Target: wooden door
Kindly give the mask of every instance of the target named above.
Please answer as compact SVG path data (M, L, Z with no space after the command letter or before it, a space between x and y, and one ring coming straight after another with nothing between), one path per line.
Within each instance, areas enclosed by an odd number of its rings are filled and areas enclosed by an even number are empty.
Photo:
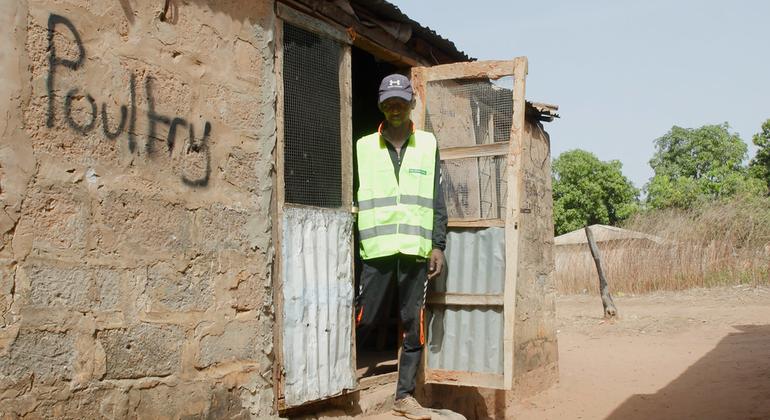
M351 212L352 195L350 46L345 33L278 3L278 23L276 28L277 126L274 233L276 258L274 277L276 318L275 335L275 373L278 409L283 410L342 394L356 387L354 340L353 216Z
M442 182L449 215L446 276L430 283L427 301L425 360L423 364L425 382L505 389L512 389L514 381L514 322L519 236L519 200L523 188L520 159L524 132L526 57L521 57L508 61L485 61L412 68L412 79L417 103L412 116L417 128L433 132L438 141L442 163Z

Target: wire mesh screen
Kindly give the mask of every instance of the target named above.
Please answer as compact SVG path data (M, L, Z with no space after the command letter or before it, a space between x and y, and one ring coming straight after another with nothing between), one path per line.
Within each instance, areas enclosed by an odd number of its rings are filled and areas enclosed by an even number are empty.
M425 128L436 136L440 148L463 147L510 141L513 113L512 76L493 81L485 79L431 81L427 83L425 97ZM507 187L505 176L506 156L491 157L456 159L442 161L443 188L450 218L475 219L504 218Z
M445 160L441 162L442 186L447 208L448 217L464 219L504 219L507 192L506 171L506 156L501 156L487 157Z
M442 148L486 144L509 140L513 113L512 77L506 77L495 81L487 79L451 80L429 81L426 86L425 103L426 107L425 124L427 130L433 132Z
M329 208L341 207L342 203L341 141L339 65L342 48L340 44L284 22L283 68L284 88L284 158L285 202L290 203Z

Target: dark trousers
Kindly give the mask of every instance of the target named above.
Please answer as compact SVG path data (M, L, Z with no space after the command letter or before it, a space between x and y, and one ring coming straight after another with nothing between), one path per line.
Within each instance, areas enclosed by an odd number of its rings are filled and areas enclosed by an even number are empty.
M399 314L404 332L403 346L399 363L396 400L413 394L416 386L416 377L421 357L424 341L423 324L423 312L427 282L427 259L408 255L398 254L397 255L363 261L359 295L356 304L357 340L364 341L382 315L385 306L390 304L395 288L398 292Z

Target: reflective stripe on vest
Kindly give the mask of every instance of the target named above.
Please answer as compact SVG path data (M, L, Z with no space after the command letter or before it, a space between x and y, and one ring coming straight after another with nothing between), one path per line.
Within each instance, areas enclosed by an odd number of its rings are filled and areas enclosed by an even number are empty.
M369 259L393 255L398 253L428 257L432 249L433 207L436 145L435 137L429 133L416 130L410 137L401 165L397 182L392 161L384 139L377 133L361 138L357 143L357 154L359 186L357 193L358 207L358 226L361 242L361 256L365 259Z
M383 225L359 230L360 238L361 240L370 239L378 236L391 235L398 233L402 233L410 235L415 235L432 241L432 229L427 229L421 226L390 224L392 225Z

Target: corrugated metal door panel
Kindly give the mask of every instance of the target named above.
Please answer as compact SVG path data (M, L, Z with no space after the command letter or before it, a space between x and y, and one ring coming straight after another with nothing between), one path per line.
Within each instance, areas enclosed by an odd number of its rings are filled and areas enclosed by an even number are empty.
M283 217L282 267L283 289L283 347L284 393L286 405L290 407L340 394L345 390L354 388L356 384L352 342L353 314L352 232L353 220L349 212L325 209L285 207Z
M431 382L433 377L444 379L454 372L469 372L487 377L498 377L493 382L502 382L503 368L503 329L504 323L502 299L505 277L505 232L503 228L492 227L484 229L450 229L447 236L446 261L446 275L431 283L429 296L443 295L447 302L440 303L429 297L427 324L427 365L429 372L426 379ZM475 298L475 303L460 301L456 304L451 304L456 296ZM480 301L479 296L487 296L486 303Z
M435 307L429 312L428 321L428 367L432 369L499 374L503 375L503 351L502 347L503 321L502 308L442 307Z

